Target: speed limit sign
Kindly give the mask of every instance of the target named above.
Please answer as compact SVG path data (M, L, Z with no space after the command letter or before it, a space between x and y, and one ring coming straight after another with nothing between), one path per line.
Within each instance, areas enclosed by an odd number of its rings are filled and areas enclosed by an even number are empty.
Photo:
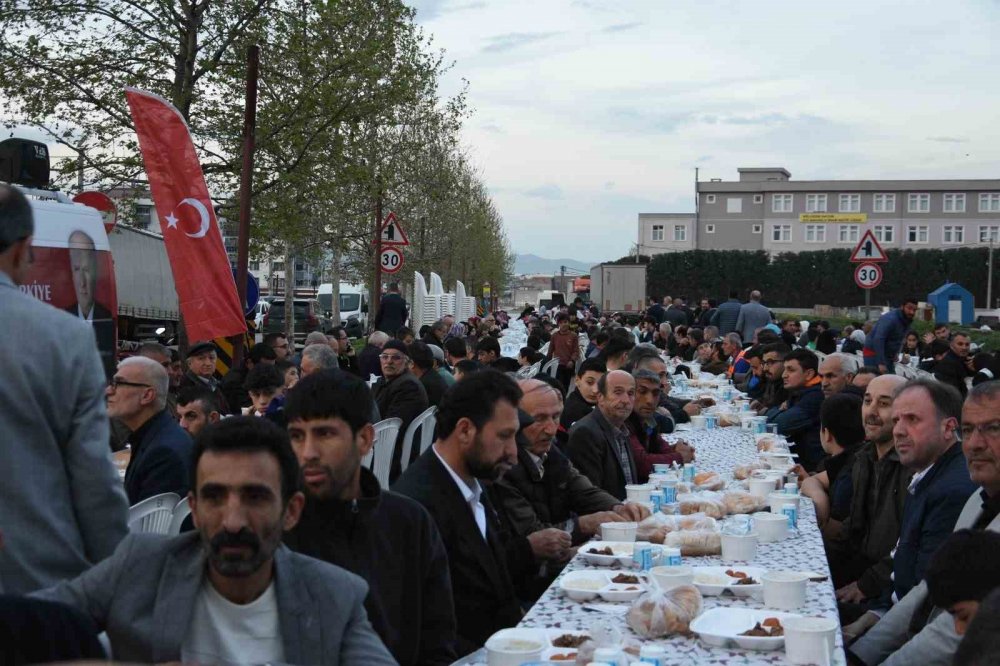
M870 263L861 264L856 268L854 276L857 286L863 289L870 289L874 288L880 284L883 278L883 273L881 267L877 264Z
M395 247L387 247L382 249L379 260L382 272L389 273L394 273L399 271L403 265L403 256L400 250Z

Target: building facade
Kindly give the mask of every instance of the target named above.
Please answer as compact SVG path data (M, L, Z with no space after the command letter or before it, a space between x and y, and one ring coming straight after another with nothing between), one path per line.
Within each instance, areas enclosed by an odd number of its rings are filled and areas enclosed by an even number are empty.
M925 249L983 245L1000 242L1000 180L853 180L793 181L789 172L782 168L740 168L738 181L711 180L697 184L698 208L691 249L726 249L765 250L773 254L839 248L852 249L869 229L885 249ZM652 235L652 215L640 214L639 223L642 238Z
M696 249L695 240L695 215L687 213L639 213L638 249L640 255L650 256L667 252L675 252Z

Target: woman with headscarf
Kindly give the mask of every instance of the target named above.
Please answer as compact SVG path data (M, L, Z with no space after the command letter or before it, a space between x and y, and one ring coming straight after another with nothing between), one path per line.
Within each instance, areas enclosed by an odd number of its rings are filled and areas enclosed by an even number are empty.
M863 349L866 336L864 332L861 328L858 328L851 332L849 339L845 340L841 348L841 353L854 354Z

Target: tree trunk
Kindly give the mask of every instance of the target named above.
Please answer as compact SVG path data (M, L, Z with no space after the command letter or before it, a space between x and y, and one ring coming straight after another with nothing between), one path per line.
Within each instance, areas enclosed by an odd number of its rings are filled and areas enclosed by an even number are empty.
M339 246L334 246L332 253L331 268L332 298L331 309L333 326L341 326L340 295L339 285L341 277L342 268L341 263L341 251Z
M290 244L286 244L286 248L284 260L285 264L285 300L284 304L285 312L286 337L294 349L295 333L294 310L294 292L295 274L292 251Z

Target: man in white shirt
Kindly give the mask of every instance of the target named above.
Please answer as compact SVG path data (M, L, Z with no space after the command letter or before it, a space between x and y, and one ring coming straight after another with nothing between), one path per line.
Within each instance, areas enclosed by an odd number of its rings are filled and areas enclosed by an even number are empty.
M305 498L298 490L299 468L286 433L267 419L235 417L208 426L199 434L193 455L192 490L188 497L197 530L174 537L136 533L125 539L113 555L79 577L38 593L38 597L66 603L89 615L99 629L107 632L117 661L222 664L292 663L297 664L396 664L369 624L363 605L368 589L363 580L334 565L293 553L281 544L282 532L297 524Z

